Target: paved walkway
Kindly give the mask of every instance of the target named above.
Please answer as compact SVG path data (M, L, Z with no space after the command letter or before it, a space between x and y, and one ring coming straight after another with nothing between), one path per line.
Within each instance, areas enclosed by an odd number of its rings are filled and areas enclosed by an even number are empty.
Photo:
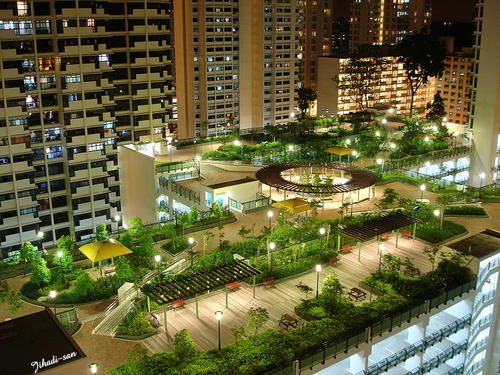
M153 352L158 352L170 350L173 337L181 329L186 328L199 348L206 350L217 348L216 321L214 315L215 311L223 311L222 328L223 345L228 345L232 340L231 328L246 325L246 313L250 307L263 307L267 309L270 315L270 320L266 323L265 328L280 329L278 323L282 315L286 313L294 315L294 308L305 296L294 286L301 282L316 290L316 271L311 272L277 283L274 288L256 287L256 296L254 300L251 286L244 286L237 291L229 293L229 306L225 309L225 293L213 294L199 300L199 319L196 318L196 304L191 300L184 309L176 311L167 311L168 337L165 333L163 325L163 311L158 311L158 317L162 323L161 333L144 340L144 344ZM357 249L350 254L341 256L340 261L334 265L325 265L320 274L320 282L327 275L333 272L337 274L344 287L348 290L353 287L358 287L360 281L378 269L379 259L376 240L361 247L361 261L359 262ZM430 271L430 264L423 250L426 246L422 242L405 239L400 239L398 249L395 248L395 236L385 242L386 247L385 252L404 258L408 256L422 272Z

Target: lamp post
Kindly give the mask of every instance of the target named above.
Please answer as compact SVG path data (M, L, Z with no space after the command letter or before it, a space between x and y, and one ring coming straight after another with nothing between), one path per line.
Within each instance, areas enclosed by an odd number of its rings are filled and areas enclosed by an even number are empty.
M159 264L161 260L161 256L159 255L155 255L154 257L154 261L155 261L157 265Z
M223 313L222 311L217 311L216 310L215 315L217 321L218 329L218 350L221 350L221 321Z
M381 121L383 125L387 124L387 119L385 118L383 119L381 120L383 121Z
M323 236L324 236L326 232L325 228L321 227L320 229L319 227L320 241L320 250L324 249L323 248L323 243L322 245L323 240Z
M62 262L63 252L61 251L57 251L56 255L59 261L59 270L61 277L65 278L63 277L62 266Z
M433 212L433 213L435 217L440 219L440 229L442 229L442 220L441 211L439 209L435 209Z
M96 374L98 370L98 367L97 363L91 363L89 366L90 373L92 374Z
M391 148L392 149L396 149L396 144L392 142L389 144L390 149Z
M43 239L44 235L45 234L41 231L38 231L37 233L37 237L41 239Z
M375 131L375 135L376 137L380 137L381 135L380 131L376 130L378 131Z
M381 172L379 173L383 174L384 164L384 160L380 158L378 158L377 160L376 158L376 163L381 166L380 168Z
M423 185L420 185L421 194L420 199L421 203L423 200L423 194L426 189L426 185L425 184L421 184Z
M240 155L242 154L242 150L243 150L241 141L239 140L234 140L233 142L234 146L239 147L240 149Z
M479 174L480 182L479 193L479 197L480 197L483 184L483 180L484 180L486 176L484 172L482 172Z
M383 250L385 249L385 245L381 243L378 245L379 257L379 263L378 270L379 274L381 272L381 268L382 260Z
M428 176L428 169L430 165L430 163L431 162L427 161L425 163L425 175Z
M270 210L267 213L267 215L269 219L269 227L271 230L272 224L272 218L274 214L274 212Z
M320 264L317 264L315 267L315 268L317 275L316 295L316 299L320 298L319 297L319 276L322 268Z
M276 246L277 245L273 242L268 242L267 250L268 260L268 266L270 270L271 268L271 259L272 255L271 254L274 250Z
M172 149L172 145L170 144L168 144L167 147L169 154L169 160L171 163L172 159L171 151Z
M54 301L54 299L55 299L57 295L57 291L55 290L51 290L48 295L51 300ZM56 307L54 303L54 313L57 317L56 313L57 315Z

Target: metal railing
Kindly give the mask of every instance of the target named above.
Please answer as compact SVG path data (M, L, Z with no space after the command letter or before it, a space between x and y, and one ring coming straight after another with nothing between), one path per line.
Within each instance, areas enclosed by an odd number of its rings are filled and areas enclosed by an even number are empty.
M311 368L319 363L324 364L326 360L331 358L342 352L347 353L351 348L355 347L364 342L369 342L374 336L381 335L385 332L390 331L395 327L400 326L404 323L410 323L412 319L416 318L421 314L430 312L433 309L452 300L456 297L473 289L476 284L476 279L464 284L430 300L426 300L412 307L399 312L394 313L363 329L342 339L329 341L310 349L308 353L299 357L297 366L301 369ZM264 373L266 375L289 375L293 374L293 363L277 368L271 369Z
M170 181L166 179L159 179L158 182L160 187L168 191L176 194L187 199L187 200L192 201L195 203L200 204L200 194L184 186L177 184L173 181Z
M271 201L269 197L261 195L262 194L257 193L257 199L249 201L244 202L240 202L234 199L230 198L228 200L228 205L231 207L244 213L254 209L261 208L269 206Z
M475 371L479 369L483 368L483 367L485 360L483 359L473 365L468 369L464 373L464 375L470 375Z
M487 344L488 340L488 337L485 337L476 343L471 347L469 347L467 351L467 355L466 362L467 362L473 358L477 353L478 349L482 348L483 346Z
M473 324L471 327L471 332L469 336L469 337L473 338L483 326L491 321L492 315L491 313L486 316L473 323Z
M489 271L493 268L500 266L500 257L498 257L489 262L488 262L487 266L486 266L481 269L480 270L478 276L478 284L482 282L486 276Z
M182 170L194 168L198 168L198 166L196 162L192 161L185 161L181 162L177 162L165 164L159 164L155 165L155 169L156 173L169 173Z
M492 300L496 293L496 290L492 290L487 293L483 294L481 293L477 295L474 301L473 307L474 317L474 319L479 312L478 310L477 312L478 307Z

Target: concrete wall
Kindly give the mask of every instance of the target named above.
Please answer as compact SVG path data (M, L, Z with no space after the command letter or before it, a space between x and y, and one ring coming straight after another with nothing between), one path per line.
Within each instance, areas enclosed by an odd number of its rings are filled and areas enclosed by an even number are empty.
M120 179L121 189L122 215L124 226L126 226L131 218L136 217L140 217L145 224L156 222L156 207L155 203L156 193L155 167L153 158L127 148L120 146L118 156L121 173Z
M318 65L317 100L317 115L322 116L335 115L338 110L338 95L337 84L332 79L339 75L339 58L323 57L318 57L317 67Z
M481 38L475 107L473 115L473 142L470 175L469 183L476 186L491 184L493 179L493 169L495 161L497 142L500 126L500 49L498 45L500 33L500 24L498 20L500 13L500 0L485 0L482 24ZM478 175L485 172L486 178L482 181Z

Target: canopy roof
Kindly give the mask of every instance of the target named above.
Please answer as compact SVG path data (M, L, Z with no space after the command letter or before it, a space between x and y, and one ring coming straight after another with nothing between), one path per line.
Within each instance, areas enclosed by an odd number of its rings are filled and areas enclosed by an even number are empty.
M118 241L114 239L109 239L101 241L86 244L78 249L93 262L96 262L132 253L133 252Z
M381 234L385 233L419 222L420 220L409 216L400 212L395 212L384 215L379 218L365 221L362 225L349 225L341 228L341 234L362 242L369 240Z
M306 211L307 211L313 208L307 201L299 198L291 198L293 199L289 199L277 202L272 204L273 207L280 209L282 209L293 215L296 214Z
M213 268L207 271L202 271L186 274L177 274L174 279L160 282L146 284L141 288L142 292L148 296L160 305L172 302L179 299L186 299L220 287L232 282L241 280L258 275L260 271L244 262L236 260L234 262L221 265Z
M352 153L354 150L350 148L338 146L333 146L335 147L331 147L325 150L324 151L328 153L340 156L343 156Z

